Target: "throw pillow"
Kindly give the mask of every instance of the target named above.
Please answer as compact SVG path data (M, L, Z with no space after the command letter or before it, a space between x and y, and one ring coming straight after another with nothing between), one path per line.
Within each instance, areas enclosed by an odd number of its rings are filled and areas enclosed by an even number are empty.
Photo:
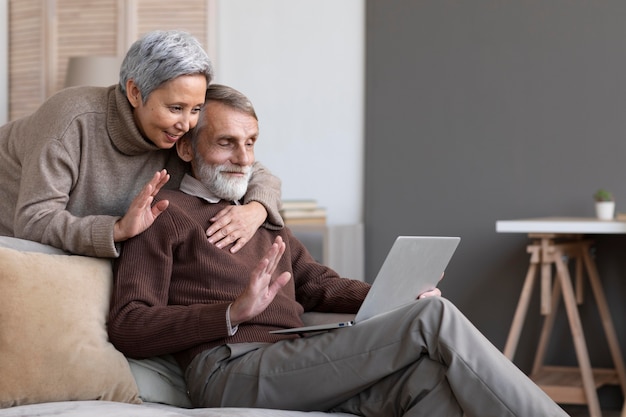
M26 252L0 247L0 376L0 407L64 400L105 400L134 403L140 403L137 387L126 359L108 340L106 325L113 279L110 260L86 257Z

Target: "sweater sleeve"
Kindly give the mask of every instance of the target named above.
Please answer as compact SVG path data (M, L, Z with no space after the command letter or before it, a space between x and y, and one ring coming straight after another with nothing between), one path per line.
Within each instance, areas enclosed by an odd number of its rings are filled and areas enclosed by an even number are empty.
M253 166L253 173L251 177L246 195L244 197L244 203L256 201L262 204L267 211L268 215L264 227L273 230L278 230L285 226L279 211L281 203L281 180L273 174L259 162L255 162Z
M73 155L58 141L50 138L38 149L34 149L24 160L22 166L22 182L17 200L14 224L14 236L35 241L61 248L72 253L101 257L115 257L119 254L113 238L113 226L119 217L104 215L75 216L67 210L70 194L78 178L80 161Z
M326 266L317 262L309 253L304 245L299 242L290 231L288 235L290 252L293 268L293 272L296 291L296 297L306 311L330 312L335 313L356 313L370 288L370 285L364 282L339 276L337 272Z

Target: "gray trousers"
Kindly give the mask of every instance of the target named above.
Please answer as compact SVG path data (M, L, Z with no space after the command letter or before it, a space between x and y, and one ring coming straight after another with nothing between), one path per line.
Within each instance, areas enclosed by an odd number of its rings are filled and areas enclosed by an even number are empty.
M219 347L197 355L185 372L191 399L195 406L210 407L253 407L313 411L338 411L367 416L436 416L503 417L510 416L527 417L568 416L565 412L484 337L453 304L441 297L430 297L384 315L367 320L356 325L304 338L268 344L236 344Z

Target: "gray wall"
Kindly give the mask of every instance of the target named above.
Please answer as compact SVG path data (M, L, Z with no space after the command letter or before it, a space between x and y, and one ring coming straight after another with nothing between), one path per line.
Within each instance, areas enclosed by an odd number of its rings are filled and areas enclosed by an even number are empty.
M399 234L458 235L463 239L440 287L499 348L503 347L526 270L525 235L495 233L495 220L558 215L593 216L592 192L603 186L615 192L618 213L626 208L626 2L567 0L508 2L480 0L469 1L435 0L367 0L367 18L365 192L366 275L371 276L381 264L393 239ZM597 236L597 259L622 346L626 348L626 255L626 236ZM583 306L584 323L593 338L590 347L593 365L611 365L605 346L596 342L602 335L593 304ZM531 322L527 325L516 361L524 370L529 368L540 321L536 292ZM550 358L557 363L576 363L565 323L554 341Z

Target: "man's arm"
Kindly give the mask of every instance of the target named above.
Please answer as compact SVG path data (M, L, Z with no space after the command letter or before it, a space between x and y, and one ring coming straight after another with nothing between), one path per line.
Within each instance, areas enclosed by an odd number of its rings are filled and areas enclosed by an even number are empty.
M310 254L304 245L290 232L288 236L292 259L293 272L295 279L296 298L306 311L311 311L341 313L356 313L370 288L370 284L360 281L341 277L337 272L315 260Z
M188 235L179 235L180 223L176 224L172 218L170 208L159 217L152 226L143 233L125 242L119 258L115 260L114 269L115 282L113 293L108 325L109 336L113 344L121 351L130 357L147 357L172 353L187 349L209 341L227 337L226 312L230 302L211 304L196 303L169 305L170 296L185 298L186 294L170 294L170 288L174 263L177 259L176 248L184 241L191 247L198 243L190 240Z

